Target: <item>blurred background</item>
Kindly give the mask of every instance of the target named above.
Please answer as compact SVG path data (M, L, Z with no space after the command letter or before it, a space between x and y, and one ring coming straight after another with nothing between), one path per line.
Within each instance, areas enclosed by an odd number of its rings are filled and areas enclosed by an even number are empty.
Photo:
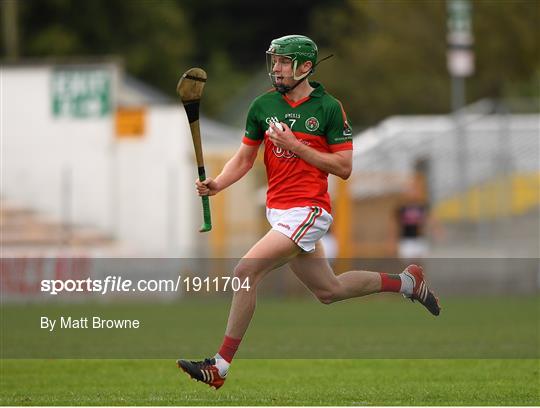
M534 293L539 286L540 88L539 6L537 0L382 0L289 1L281 5L243 1L147 0L100 0L81 2L66 0L2 0L1 116L2 158L1 202L2 258L75 257L237 258L269 229L264 215L266 179L262 159L243 181L211 199L214 230L206 235L197 233L203 215L193 187L196 169L187 119L174 91L181 73L193 66L203 67L209 75L203 100L201 124L208 175L215 176L239 146L250 100L271 87L265 70L264 53L272 39L297 32L310 36L319 46L319 57L335 56L319 65L313 78L344 103L354 130L354 171L348 182L329 176L335 223L325 243L338 272L376 258L393 262L401 257L417 259L494 259L471 271L448 262L438 263L431 275L442 291L461 293L471 289L471 282L482 282L474 291ZM3 265L3 290L15 295L34 290L38 267L28 266L17 270ZM294 278L270 285L277 293L295 285ZM523 259L508 268L507 259ZM456 275L468 278L455 286Z

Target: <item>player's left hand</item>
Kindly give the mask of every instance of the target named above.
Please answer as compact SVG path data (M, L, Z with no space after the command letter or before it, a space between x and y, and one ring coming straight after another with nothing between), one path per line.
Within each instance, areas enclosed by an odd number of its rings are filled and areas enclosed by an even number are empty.
M300 143L296 137L286 123L280 122L284 130L280 130L272 121L269 127L273 130L268 132L269 139L271 140L274 145L285 150L294 151L294 148Z

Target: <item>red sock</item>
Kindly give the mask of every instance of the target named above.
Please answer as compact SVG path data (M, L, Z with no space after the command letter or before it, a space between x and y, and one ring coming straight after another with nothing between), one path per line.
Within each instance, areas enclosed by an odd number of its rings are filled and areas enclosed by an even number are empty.
M239 346L241 339L235 339L225 335L223 342L219 350L218 354L225 360L230 364Z
M380 273L381 279L381 288L380 292L400 292L401 286L401 278L399 275L395 274Z

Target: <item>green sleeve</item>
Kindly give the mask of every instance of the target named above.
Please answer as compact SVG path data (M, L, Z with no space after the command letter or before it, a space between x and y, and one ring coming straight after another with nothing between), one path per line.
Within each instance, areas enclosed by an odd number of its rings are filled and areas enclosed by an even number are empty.
M246 123L245 134L245 138L255 142L261 142L264 138L264 132L261 127L261 123L258 117L258 110L259 112L257 101L254 101L251 105L248 112Z
M325 131L327 141L329 145L336 145L345 143L350 144L352 140L352 129L347 119L346 114L339 101L333 100L328 106L327 113L327 127Z

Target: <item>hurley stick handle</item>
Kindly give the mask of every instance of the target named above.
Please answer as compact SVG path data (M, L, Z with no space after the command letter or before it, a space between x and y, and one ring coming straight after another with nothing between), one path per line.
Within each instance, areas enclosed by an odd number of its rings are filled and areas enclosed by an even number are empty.
M212 230L211 216L209 200L209 196L201 196L203 211L203 224L199 230L201 232L206 232ZM203 182L206 178L204 165L198 168L199 176L199 180Z
M192 68L182 75L177 86L177 91L185 108L190 127L195 154L197 163L199 180L203 182L206 178L201 140L199 121L199 112L200 100L202 96L202 92L207 78L205 71L199 68ZM199 231L206 232L212 229L210 208L208 196L202 196L203 218L203 224Z

